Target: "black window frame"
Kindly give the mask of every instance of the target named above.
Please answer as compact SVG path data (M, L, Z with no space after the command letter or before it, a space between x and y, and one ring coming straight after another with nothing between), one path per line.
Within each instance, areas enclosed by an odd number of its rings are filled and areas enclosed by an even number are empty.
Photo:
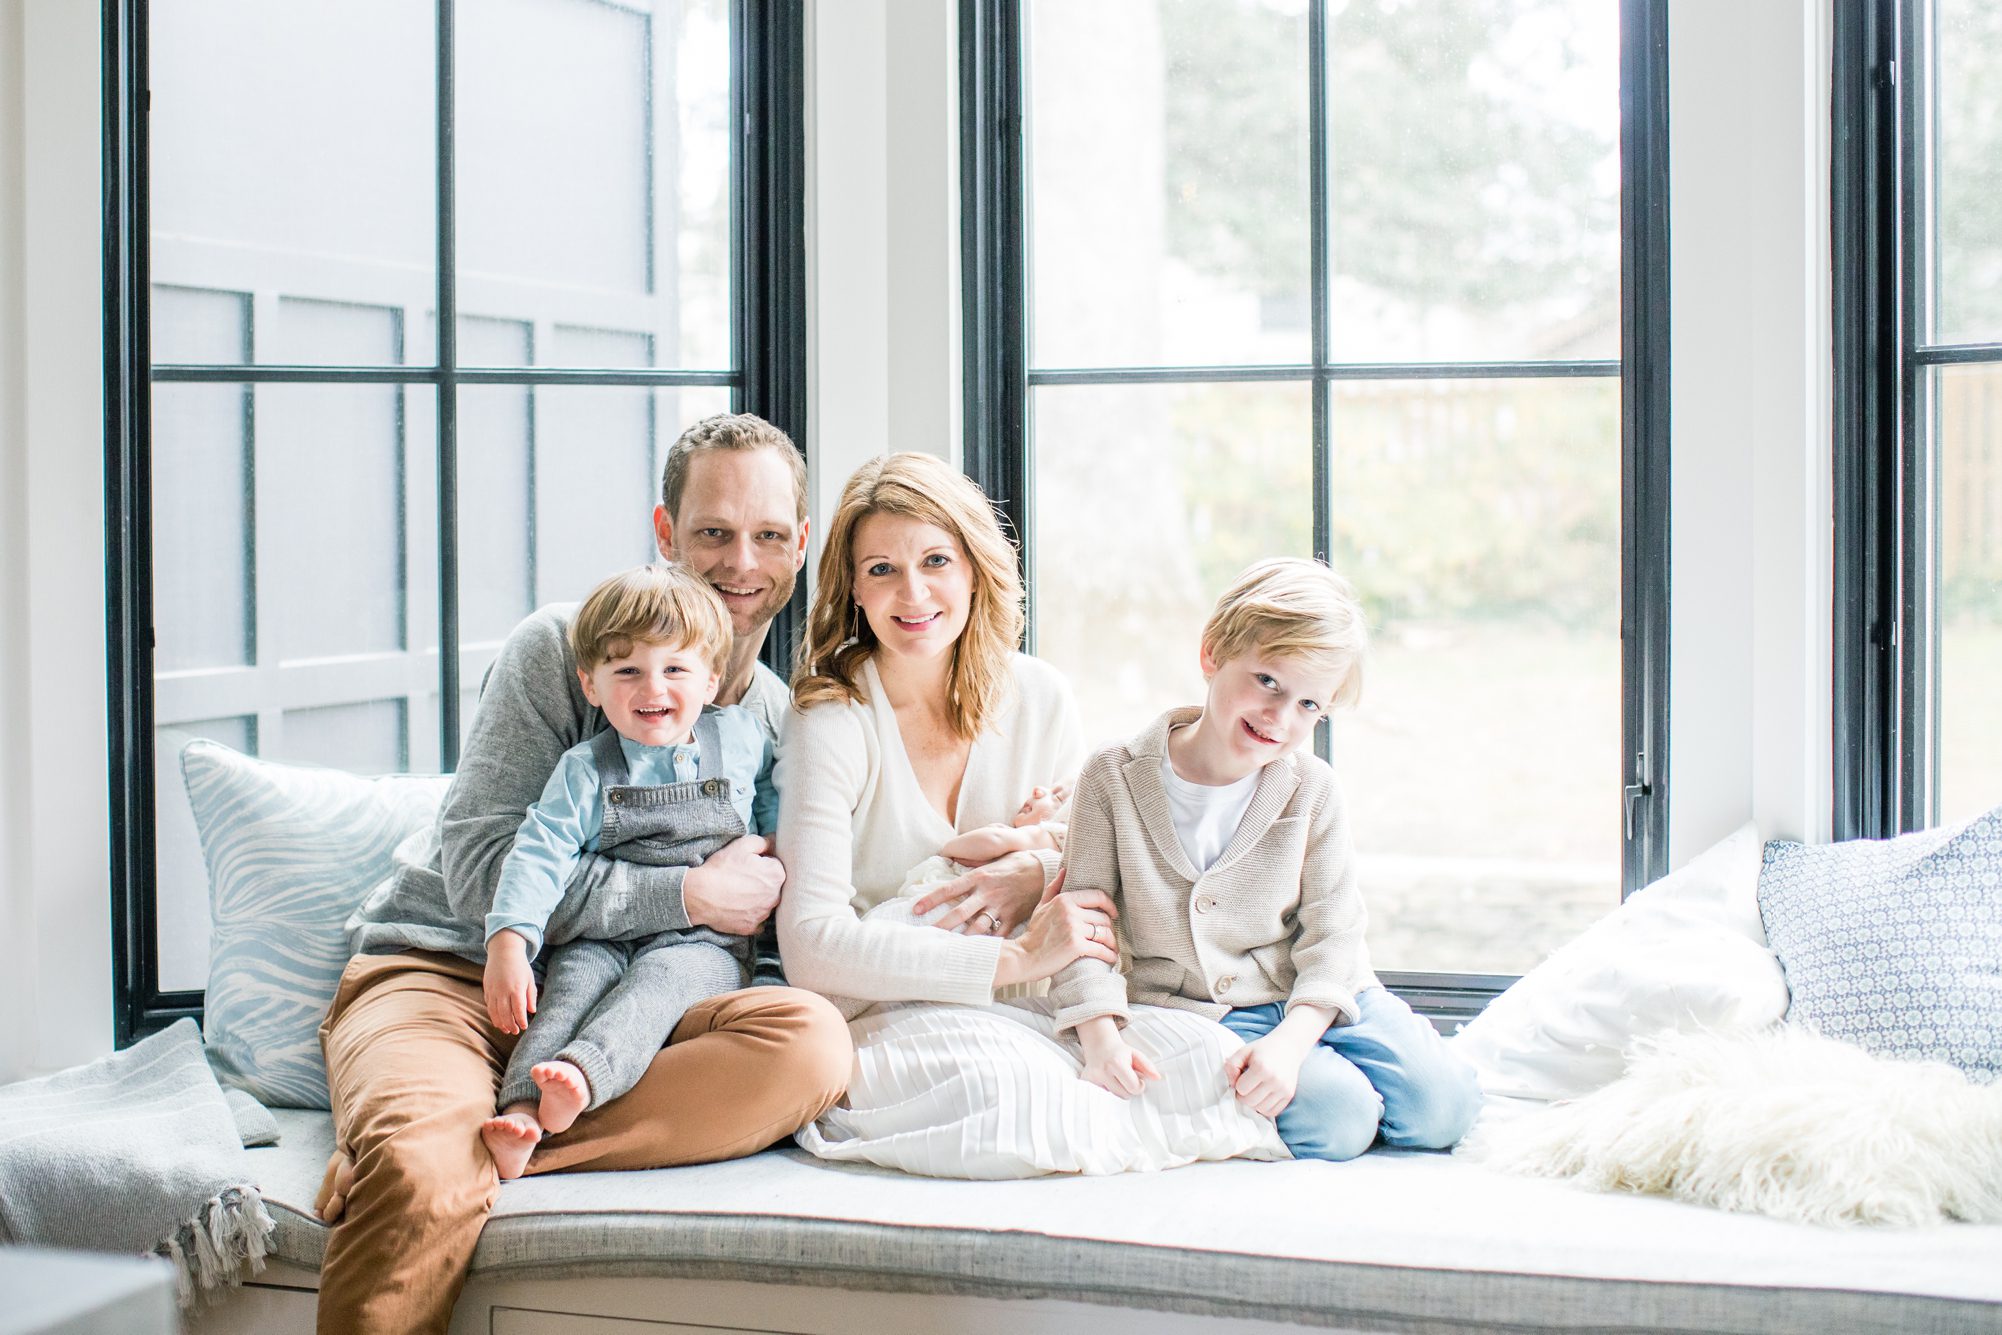
M1919 0L1861 0L1834 9L1830 166L1834 418L1833 445L1833 837L1886 838L1931 824L1937 813L1938 695L1931 677L1940 657L1939 626L1932 608L1938 561L1935 513L1939 484L1923 429L1929 407L1923 382L1936 365L2002 365L2002 343L1935 343L1925 335L1921 257L1927 246L1921 194L1929 56Z
M418 384L437 387L440 751L443 770L456 765L459 737L456 390L459 385L729 386L736 405L781 426L804 451L807 428L805 197L805 20L803 0L730 0L731 122L741 133L731 179L732 371L465 368L457 365L454 112L454 0L435 0L437 352L432 366L383 368L253 366L155 367L151 359L148 179L148 0L102 0L105 495L111 884L114 1042L121 1047L182 1017L202 1018L203 992L160 988L156 883L151 546L151 385L168 382ZM762 657L783 672L803 621L803 586L774 622Z
M1621 356L1618 362L1352 365L1331 360L1327 352L1325 87L1327 0L1308 0L1313 363L1302 367L1217 367L1124 371L1028 370L1022 0L960 0L960 44L964 394L964 466L1013 524L1024 551L1024 583L1033 607L1033 475L1025 421L1031 384L1298 379L1313 383L1315 555L1328 557L1329 450L1325 382L1346 377L1620 375L1622 394L1622 666L1623 802L1632 822L1623 829L1622 898L1667 872L1669 823L1670 399L1668 53L1668 0L1621 0ZM1384 972L1384 983L1445 1024L1472 1016L1515 979L1505 974Z

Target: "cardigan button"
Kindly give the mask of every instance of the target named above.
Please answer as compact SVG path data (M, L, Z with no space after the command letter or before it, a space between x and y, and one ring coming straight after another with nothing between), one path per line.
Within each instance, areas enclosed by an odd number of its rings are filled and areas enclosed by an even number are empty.
M716 780L712 779L704 782L702 790L705 795L714 796L720 791L720 782Z
M1227 993L1236 981L1234 975L1224 975L1216 980L1215 991L1219 994Z
M1216 901L1213 896L1206 894L1197 897L1195 901L1195 908L1198 913L1206 913L1215 907Z
M608 792L607 799L610 803L615 805L623 803L623 794L622 790L614 788Z

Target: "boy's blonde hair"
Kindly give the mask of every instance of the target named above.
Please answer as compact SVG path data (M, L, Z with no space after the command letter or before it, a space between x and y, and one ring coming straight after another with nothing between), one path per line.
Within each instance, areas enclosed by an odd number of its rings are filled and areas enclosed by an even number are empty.
M1251 564L1219 598L1202 632L1202 645L1217 665L1256 651L1274 656L1297 659L1340 676L1340 682L1328 707L1355 705L1361 694L1363 664L1369 641L1365 613L1351 585L1322 562L1296 558L1272 558Z
M569 644L578 668L588 672L605 662L630 652L636 643L665 643L694 649L720 674L733 643L733 630L727 610L707 582L680 564L649 564L618 573L596 586L582 603L569 628Z

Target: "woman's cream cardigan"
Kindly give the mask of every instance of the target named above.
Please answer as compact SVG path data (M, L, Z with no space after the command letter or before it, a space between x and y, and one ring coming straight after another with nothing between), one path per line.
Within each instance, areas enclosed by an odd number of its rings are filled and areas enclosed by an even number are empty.
M1034 786L1074 782L1084 751L1072 691L1060 672L1038 660L1016 653L1010 662L1013 690L996 719L973 741L959 794L956 820L949 823L920 791L904 750L901 734L871 659L861 672L862 702L823 702L790 714L779 747L775 780L781 796L776 852L788 871L778 912L780 944L789 981L819 993L868 1001L922 1000L974 1004L991 1003L1001 939L889 922L861 922L858 914L897 893L907 872L957 833L1010 819ZM1043 855L1046 881L1054 873L1058 856Z

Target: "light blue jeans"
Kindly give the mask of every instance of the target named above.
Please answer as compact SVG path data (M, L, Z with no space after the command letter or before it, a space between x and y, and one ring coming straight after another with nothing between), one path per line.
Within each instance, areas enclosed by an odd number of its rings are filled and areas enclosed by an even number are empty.
M1388 990L1375 986L1358 993L1359 1020L1353 1025L1332 1025L1302 1062L1294 1099L1276 1118L1279 1134L1295 1157L1346 1161L1363 1153L1377 1140L1396 1148L1448 1149L1472 1127L1482 1098L1473 1070L1458 1058L1431 1024ZM1220 1022L1249 1042L1270 1033L1284 1016L1283 1002L1228 1011Z

